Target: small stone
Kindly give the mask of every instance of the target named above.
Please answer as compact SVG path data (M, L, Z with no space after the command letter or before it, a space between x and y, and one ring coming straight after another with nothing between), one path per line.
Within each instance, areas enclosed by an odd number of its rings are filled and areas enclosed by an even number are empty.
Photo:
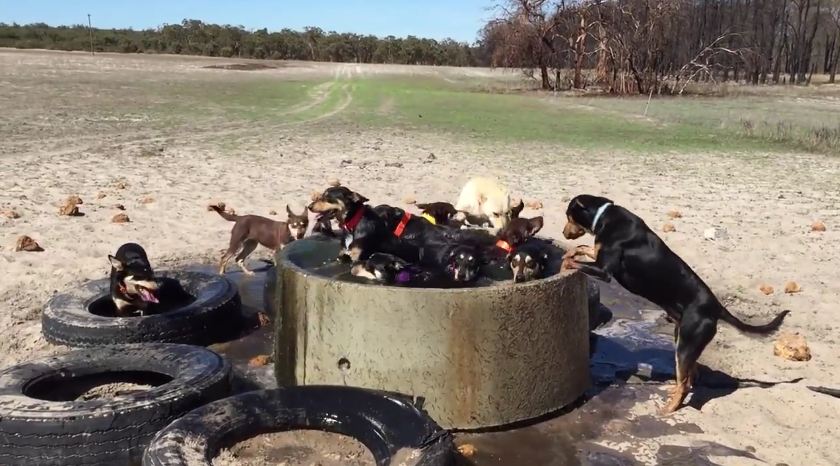
M456 446L460 455L468 458L474 456L477 451L476 447L472 444L464 444Z
M774 344L774 355L778 356L791 361L808 361L812 358L809 346L805 338L797 333L783 332L778 338Z
M332 178L328 180L328 185L332 187L336 187L341 186L341 183L339 179L335 178Z
M127 184L124 182L120 181L113 183L113 187L116 189L118 189L122 190L127 188Z
M20 216L15 210L11 209L2 209L4 210L0 210L0 217L3 217L9 219L15 219L20 218Z
M352 164L352 160L348 159L343 159L342 161L341 159L340 165L341 167L345 167L350 165Z
M130 218L125 214L121 213L114 216L111 221L113 223L128 223L130 222Z
M73 200L68 199L67 203L60 208L58 214L61 216L80 216L82 215L76 203L70 202Z
M258 355L250 359L248 364L252 367L259 367L268 365L271 361L270 356L264 354L262 355Z
M277 215L277 212L274 210L270 210L268 214L273 216Z
M67 198L65 202L65 205L71 205L69 204L75 205L79 205L83 204L83 201L80 197L76 195L72 195Z
M17 252L25 251L23 252L40 252L44 250L35 240L28 236L24 235L17 238L15 250Z
M385 165L385 167L394 168L402 168L403 166L403 164L399 162L386 162Z
M410 205L414 205L417 202L415 197L413 196L407 196L403 198L403 203Z
M798 293L802 291L802 287L796 282L794 281L791 281L787 282L784 289L785 293L790 294Z
M529 200L529 201L525 203L526 207L533 210L539 210L543 208L543 203L539 200Z
M771 285L765 284L764 284L759 287L759 289L762 293L766 295L770 295L774 293L774 289Z
M668 222L669 223L665 223L662 228L662 231L666 233L672 232L676 232L675 224L674 226L673 224Z
M121 204L117 204L113 205L113 208L119 210L123 211L125 210L125 206Z
M152 197L146 197L142 199L141 198L140 203L144 204L148 204L156 202L154 201L156 200Z
M684 217L683 216L683 215L679 210L673 209L667 212L667 214L668 218L672 219L676 219Z
M813 222L811 226L811 231L816 232L825 232L826 230L826 226L822 221L818 220L814 222Z
M425 164L431 163L436 160L436 157L434 153L429 153L423 163L427 163Z
M107 195L105 193L101 192L97 194L96 199L100 200L106 197Z

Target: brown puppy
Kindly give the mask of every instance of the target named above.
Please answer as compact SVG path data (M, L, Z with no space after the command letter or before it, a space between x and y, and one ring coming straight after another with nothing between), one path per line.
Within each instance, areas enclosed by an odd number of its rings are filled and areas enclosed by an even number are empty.
M287 222L275 221L264 217L253 215L246 215L242 216L229 214L217 206L212 205L208 207L215 211L224 219L235 223L231 231L230 246L220 259L219 273L224 274L227 262L236 254L236 262L245 274L253 276L253 272L247 269L244 264L244 260L255 250L258 244L275 251L282 248L287 244L295 239L302 239L308 227L308 217L305 212L300 215L294 214L288 206L286 206L288 217Z

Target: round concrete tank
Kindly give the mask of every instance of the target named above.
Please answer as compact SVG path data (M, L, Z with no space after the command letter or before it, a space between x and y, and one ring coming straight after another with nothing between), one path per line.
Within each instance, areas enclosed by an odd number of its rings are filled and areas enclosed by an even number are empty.
M306 239L294 242L277 254L274 352L276 377L279 385L336 384L394 391L424 398L424 408L442 427L458 429L473 429L499 426L530 419L561 409L581 396L589 385L589 353L587 296L584 275L566 272L524 284L505 282L491 286L449 289L395 287L341 280L312 271L337 256L339 245L334 241Z

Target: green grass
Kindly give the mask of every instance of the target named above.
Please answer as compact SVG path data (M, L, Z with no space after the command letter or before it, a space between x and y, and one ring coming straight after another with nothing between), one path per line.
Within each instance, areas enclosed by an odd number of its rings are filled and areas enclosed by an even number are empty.
M443 81L388 78L355 80L353 106L341 116L358 124L384 127L397 126L411 130L439 132L485 140L547 142L570 147L635 151L742 151L784 149L787 145L748 136L712 124L698 125L694 122L669 119L644 119L629 109L612 110L608 107L617 99L601 99L604 109L577 98L552 98L530 94L493 94L475 91Z

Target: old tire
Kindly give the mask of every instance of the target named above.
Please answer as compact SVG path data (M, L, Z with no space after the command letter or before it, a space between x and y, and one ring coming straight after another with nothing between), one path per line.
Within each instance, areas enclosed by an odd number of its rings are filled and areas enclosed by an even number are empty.
M119 345L77 350L64 355L21 364L0 371L0 465L58 465L62 464L113 465L139 461L146 446L158 431L187 411L230 394L230 366L216 353L201 347L170 344L146 344L142 345ZM91 386L92 377L105 374L113 380L138 380L141 372L163 375L159 382L171 377L169 381L150 389L109 398L83 401L48 401L68 398L75 399L79 391ZM64 390L61 394L55 393L56 388Z
M46 305L42 317L42 331L47 341L56 344L80 347L127 343L160 342L205 345L234 338L242 329L241 301L235 284L223 276L184 271L168 271L157 273L164 287L181 287L196 299L192 302L164 313L138 317L115 317L98 315L91 312L91 305L109 299L109 279L95 280L54 296Z
M371 451L378 466L388 465L394 454L404 448L421 450L416 466L447 466L453 464L454 458L452 438L448 431L442 429L422 411L405 398L383 392L352 387L313 385L248 392L211 403L195 410L174 422L156 436L143 457L143 466L164 466L209 465L221 449L258 434L297 429L314 429L347 435L361 442ZM192 439L189 446L185 445L185 438Z

